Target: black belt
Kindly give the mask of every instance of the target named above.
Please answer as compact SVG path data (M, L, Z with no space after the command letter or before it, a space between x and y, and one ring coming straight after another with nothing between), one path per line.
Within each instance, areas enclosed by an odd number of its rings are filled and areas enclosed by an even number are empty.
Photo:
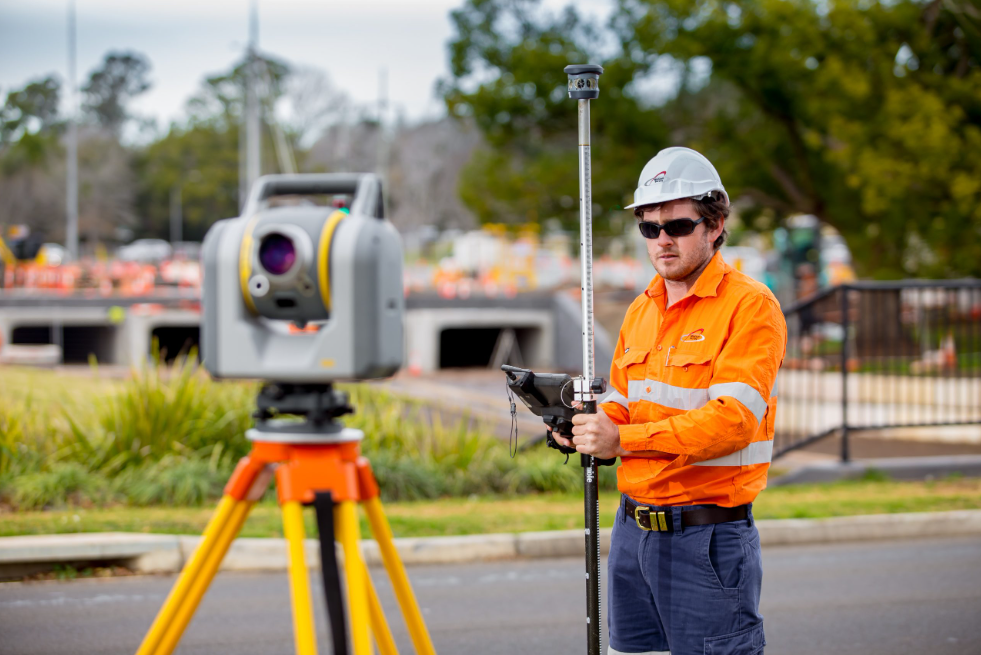
M681 507L674 508L681 515L681 525L684 527L715 524L748 519L749 514L747 504L735 507L711 507L685 510ZM661 511L653 510L649 507L635 502L631 499L624 497L624 508L626 515L635 520L638 526L645 531L671 532L675 529L671 508Z

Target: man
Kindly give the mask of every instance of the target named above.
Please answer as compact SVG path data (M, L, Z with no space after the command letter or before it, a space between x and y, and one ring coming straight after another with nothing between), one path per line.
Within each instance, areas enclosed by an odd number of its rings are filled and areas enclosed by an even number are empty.
M777 301L768 288L726 265L718 251L725 240L729 200L716 170L705 157L687 147L662 150L642 170L633 206L657 276L628 309L616 347L611 374L612 390L596 414L575 416L572 441L556 435L557 441L600 458L619 457L618 486L623 495L613 531L609 561L609 605L610 655L644 653L752 655L763 652L765 641L759 606L762 572L759 538L750 505L765 485L771 456L776 399L771 396L786 347L786 325Z

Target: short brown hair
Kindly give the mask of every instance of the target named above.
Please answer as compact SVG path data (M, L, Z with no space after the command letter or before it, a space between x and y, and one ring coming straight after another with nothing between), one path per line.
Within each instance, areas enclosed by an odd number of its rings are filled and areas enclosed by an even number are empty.
M717 228L720 220L727 218L730 213L730 209L722 194L717 194L698 199L689 199L695 212L701 217L705 218L706 230L713 230ZM645 212L656 208L666 203L654 203L636 207L633 212L638 220L642 219ZM717 251L725 242L728 236L728 231L724 227L722 232L712 245Z

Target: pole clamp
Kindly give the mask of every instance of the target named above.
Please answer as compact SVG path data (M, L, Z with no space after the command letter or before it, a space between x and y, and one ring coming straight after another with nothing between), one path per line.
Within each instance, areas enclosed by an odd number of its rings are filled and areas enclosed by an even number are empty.
M573 379L575 400L583 403L596 401L607 392L607 383L605 379L600 377L593 378L588 385L585 382L585 377L579 376Z

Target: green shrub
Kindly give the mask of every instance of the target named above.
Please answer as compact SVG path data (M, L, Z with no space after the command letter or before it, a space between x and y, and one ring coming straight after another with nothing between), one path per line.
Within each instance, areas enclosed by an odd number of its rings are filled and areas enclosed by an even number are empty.
M215 467L212 462L202 457L194 458L167 457L157 462L153 462L138 468L125 469L112 481L118 494L131 504L141 506L161 504L170 504L186 506L200 506L219 497L231 471Z
M170 366L155 364L133 371L126 381L106 381L97 376L81 385L78 379L43 371L5 368L0 379L0 500L25 509L76 503L124 502L136 505L162 504L197 505L215 500L239 458L249 451L244 432L251 426L257 384L214 381L196 365L192 353ZM537 446L510 459L506 445L466 415L446 424L439 413L420 401L399 397L371 383L344 385L357 412L342 418L344 423L365 433L362 449L372 462L385 500L427 499L452 496L571 491L581 488L582 471L575 456L565 466L559 453ZM601 486L608 488L616 485L611 469L602 469Z
M178 360L170 367L154 364L135 370L119 390L96 402L94 406L95 419L87 424L70 418L70 434L64 443L70 459L83 462L91 469L112 474L147 461L157 461L169 456L189 456L193 453L202 453L208 458L215 447L220 446L227 457L241 457L249 448L243 432L252 425L251 412L254 402L255 385L213 382L196 364L192 354Z
M37 509L70 505L86 505L103 504L111 499L108 485L104 477L92 473L79 464L70 462L54 463L49 470L24 474L12 479L8 485L11 500L16 507L23 509Z

